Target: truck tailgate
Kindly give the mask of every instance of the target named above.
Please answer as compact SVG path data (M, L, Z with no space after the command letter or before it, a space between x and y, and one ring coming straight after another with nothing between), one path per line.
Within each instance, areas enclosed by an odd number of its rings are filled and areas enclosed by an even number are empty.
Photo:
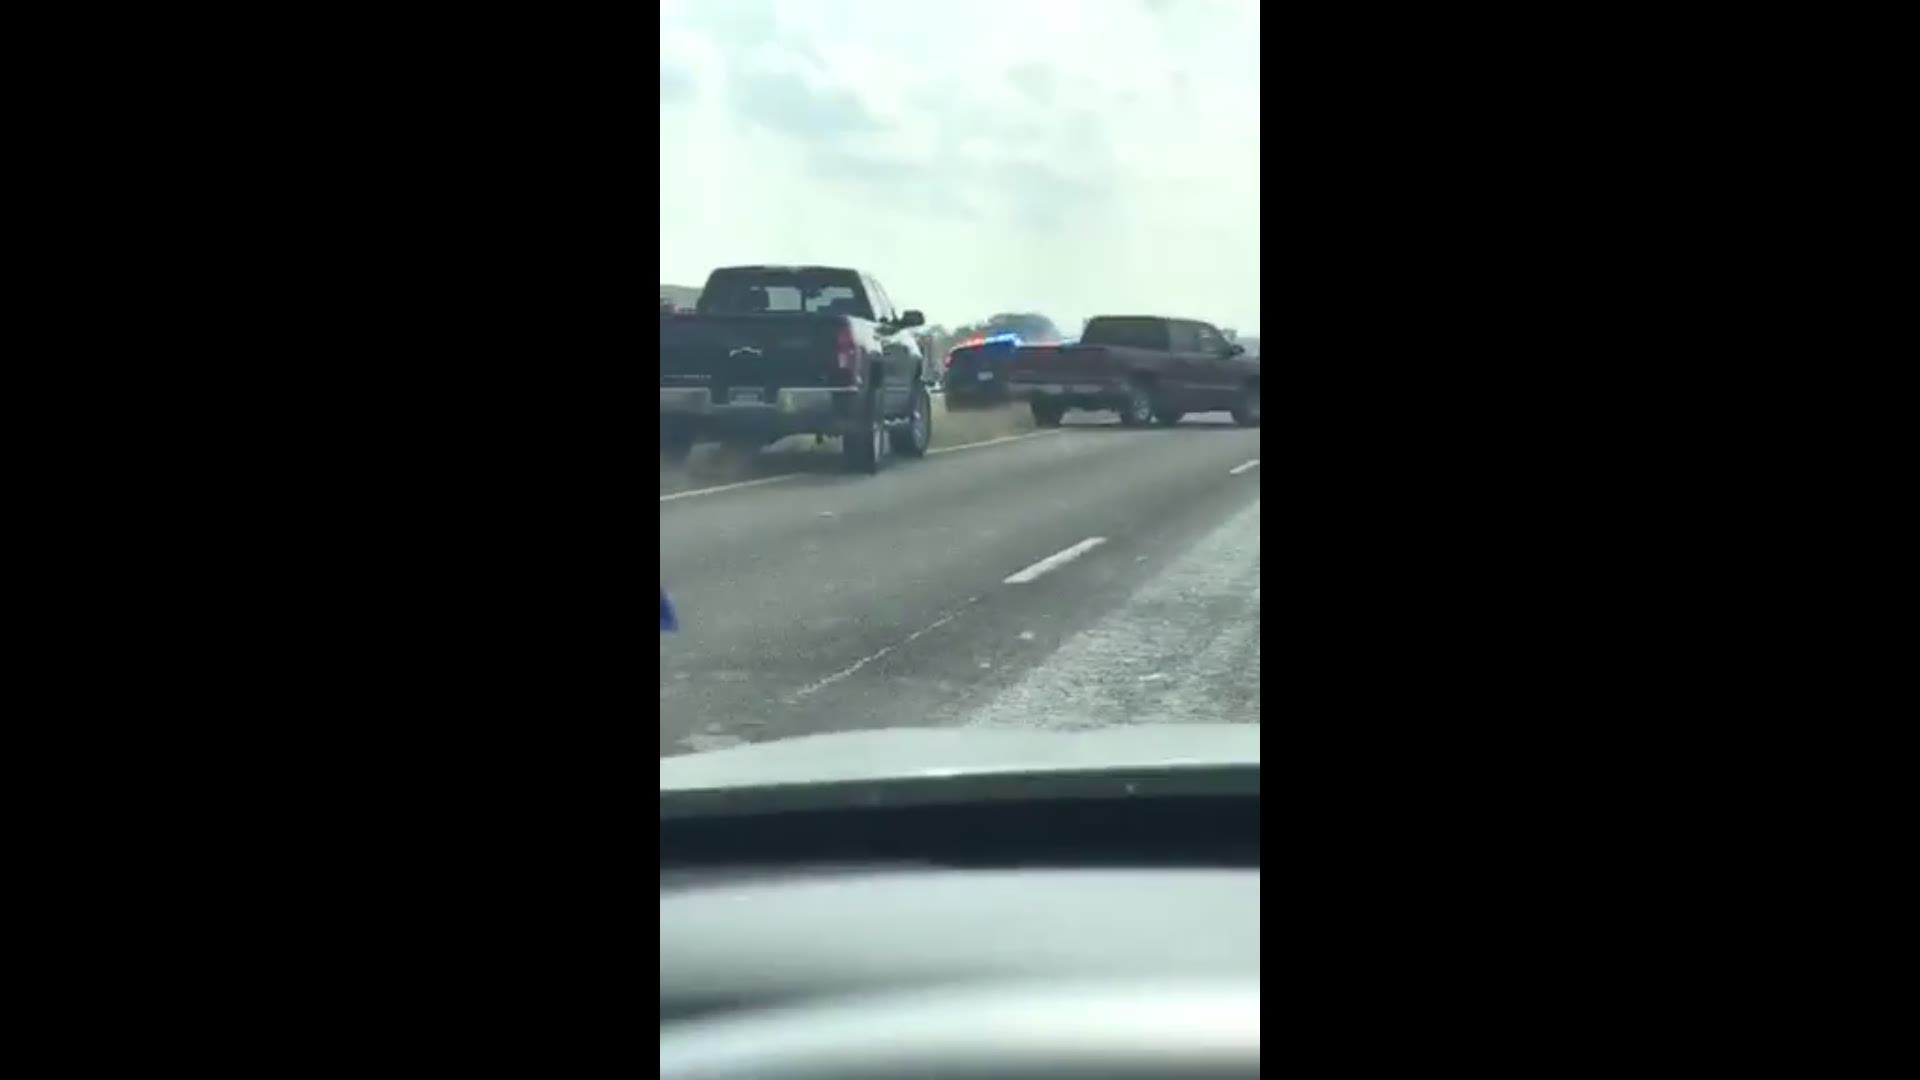
M983 376L988 380L1005 378L1008 365L1016 354L1016 346L1010 342L995 342L957 347L950 352L947 367L947 377L950 383L968 383L979 381Z
M846 321L839 316L803 314L703 315L664 315L660 320L661 386L707 386L722 398L730 387L815 387L843 385L846 377L839 367L838 348Z
M1113 371L1105 349L1099 346L1076 345L1026 346L1017 351L1008 369L1009 382L1027 384L1102 382L1111 379Z

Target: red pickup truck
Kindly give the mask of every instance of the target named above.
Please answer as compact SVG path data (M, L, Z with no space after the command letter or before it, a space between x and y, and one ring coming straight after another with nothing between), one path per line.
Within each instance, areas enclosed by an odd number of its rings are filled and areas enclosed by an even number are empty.
M1014 400L1028 400L1037 424L1057 426L1068 409L1115 411L1124 426L1142 426L1155 421L1170 427L1188 413L1227 410L1241 426L1260 426L1260 361L1204 321L1146 316L1101 316L1090 320L1077 344L1019 347L1007 369L1007 382Z

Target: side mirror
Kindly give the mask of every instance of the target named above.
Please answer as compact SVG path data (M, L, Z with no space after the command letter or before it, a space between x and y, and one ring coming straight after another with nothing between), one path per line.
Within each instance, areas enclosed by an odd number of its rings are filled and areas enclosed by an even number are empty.
M901 315L897 324L901 329L908 329L923 326L925 322L923 313L918 310L908 310Z

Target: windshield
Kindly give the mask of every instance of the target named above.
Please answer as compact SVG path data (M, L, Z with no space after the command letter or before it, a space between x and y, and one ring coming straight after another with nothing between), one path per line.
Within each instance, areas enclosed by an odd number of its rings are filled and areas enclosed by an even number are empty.
M1049 753L1061 741L1098 753L1204 755L1211 732L1260 722L1260 13L1256 0L1063 0L943 4L840 0L663 0L661 8L661 219L660 322L661 758L751 752L783 784L823 779L854 760L925 771Z

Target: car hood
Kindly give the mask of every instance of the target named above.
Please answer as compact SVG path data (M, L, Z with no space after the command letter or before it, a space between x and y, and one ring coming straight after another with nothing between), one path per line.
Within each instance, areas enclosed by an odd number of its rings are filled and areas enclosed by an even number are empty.
M1056 771L1150 769L1177 766L1242 766L1259 764L1259 725L1248 724L1146 724L1071 731L1007 728L903 728L843 732L795 737L660 759L662 791L689 790L780 784L805 784Z

